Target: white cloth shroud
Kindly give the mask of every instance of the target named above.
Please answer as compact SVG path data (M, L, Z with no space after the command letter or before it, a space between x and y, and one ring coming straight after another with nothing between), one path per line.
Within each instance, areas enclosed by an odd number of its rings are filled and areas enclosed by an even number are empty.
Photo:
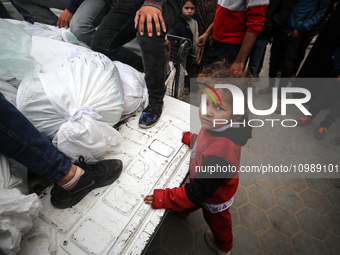
M72 58L63 58L53 61L44 68L37 78L31 81L23 81L18 90L17 101L17 106L32 123L49 139L53 139L53 143L74 162L82 155L88 161L96 161L102 159L105 154L109 152L113 153L118 152L117 144L121 141L122 137L112 126L120 120L124 104L120 78L117 69L110 59L100 53L90 52L81 52Z

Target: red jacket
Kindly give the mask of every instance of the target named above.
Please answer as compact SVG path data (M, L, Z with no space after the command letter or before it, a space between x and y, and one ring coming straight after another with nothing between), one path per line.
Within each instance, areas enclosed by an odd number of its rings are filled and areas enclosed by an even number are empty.
M231 199L236 192L238 185L238 172L231 174L224 174L218 178L214 178L208 173L195 173L196 166L213 166L217 164L221 166L235 166L237 170L239 169L241 152L241 146L244 145L251 136L251 128L230 128L222 132L209 131L202 128L199 135L191 134L188 132L182 137L182 142L190 146L193 150L192 156L190 160L190 172L193 177L190 183L185 184L178 188L168 189L160 189L154 190L153 204L153 208L159 208L172 209L176 211L182 211L200 204L205 201L214 204L221 204Z
M225 43L238 44L242 44L243 39L246 31L250 32L256 35L261 32L264 25L266 19L265 12L269 2L268 0L240 0L236 1L228 0L218 0L217 8L215 15L213 31L213 37L216 41Z

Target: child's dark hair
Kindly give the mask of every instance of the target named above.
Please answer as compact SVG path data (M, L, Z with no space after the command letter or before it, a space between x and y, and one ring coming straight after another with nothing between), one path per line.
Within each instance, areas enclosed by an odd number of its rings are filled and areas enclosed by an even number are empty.
M252 77L249 72L232 73L230 66L231 65L227 65L224 61L219 61L221 62L216 62L211 64L207 67L205 67L201 73L197 77L198 84L206 84L213 87L217 84L221 84L221 78L224 84L231 84L237 87L242 91L245 98L244 103L245 115L242 117L246 118L248 117L247 96L247 91L249 87L252 88L253 86L253 81ZM231 105L233 105L233 99L232 94L229 89L223 88L225 89L221 89L226 93L220 97L225 99L225 101L230 102ZM200 98L203 91L199 90L198 96ZM200 89L204 87L204 85L199 85Z
M184 0L183 3L182 8L187 2L191 2L195 7L197 6L196 1L197 0Z

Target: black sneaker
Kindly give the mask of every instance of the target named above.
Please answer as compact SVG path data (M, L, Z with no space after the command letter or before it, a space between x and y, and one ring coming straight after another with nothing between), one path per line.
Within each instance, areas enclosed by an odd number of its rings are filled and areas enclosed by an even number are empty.
M156 124L160 117L163 109L163 104L164 106L163 100L161 102L151 105L150 103L143 111L140 117L139 122L139 127L144 128L150 128L154 126Z
M51 201L52 205L58 208L62 209L70 207L75 205L81 200L91 191L96 188L102 187L111 184L118 178L121 173L122 169L122 161L117 159L107 160L100 161L95 163L85 163L83 156L79 157L79 162L75 164L82 168L85 172L80 178L78 182L75 187L68 191L55 183L51 191Z

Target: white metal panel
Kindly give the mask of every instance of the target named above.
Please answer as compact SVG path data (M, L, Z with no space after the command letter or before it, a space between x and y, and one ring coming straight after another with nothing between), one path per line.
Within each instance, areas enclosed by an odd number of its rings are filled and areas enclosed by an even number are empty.
M106 158L118 158L122 160L124 166L122 174L112 185L94 190L75 206L67 209L55 209L50 203L50 192L51 186L44 191L41 198L44 208L39 219L39 224L46 224L58 230L58 254L141 254L164 214L165 210L154 210L148 205L144 204L143 199L147 194L152 194L154 188L178 187L183 181L188 171L189 151L187 146L181 143L182 132L190 129L189 121L190 109L189 104L166 96L164 112L158 124L150 129L139 129L138 124L138 116L132 118L120 127L119 131L125 138L121 144L122 152L118 155L106 155Z

